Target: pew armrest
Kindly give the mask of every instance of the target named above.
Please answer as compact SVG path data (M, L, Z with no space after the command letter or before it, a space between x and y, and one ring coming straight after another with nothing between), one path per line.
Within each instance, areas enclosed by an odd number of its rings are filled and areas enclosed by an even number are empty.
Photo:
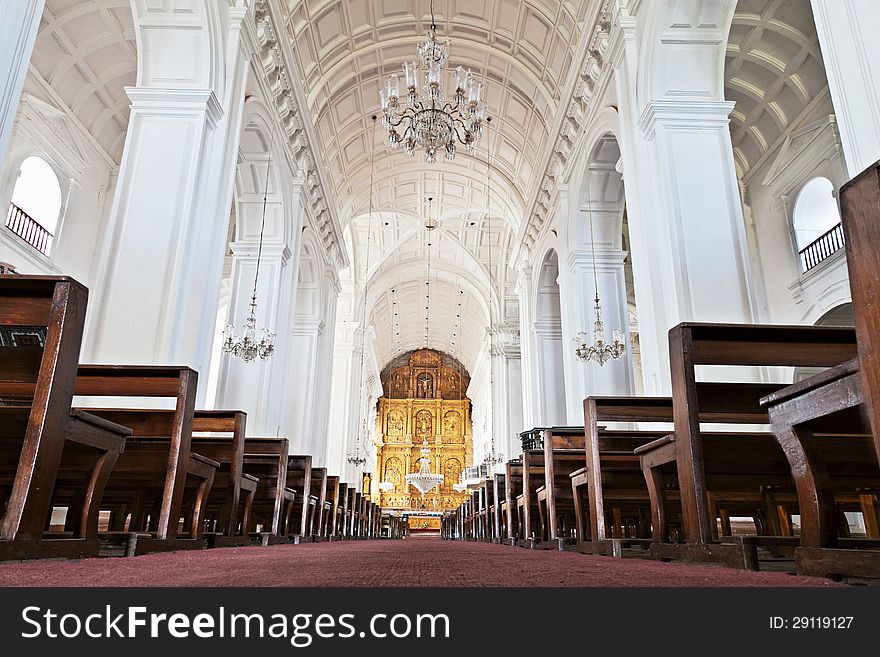
M859 372L859 360L856 358L819 373L804 380L793 384L761 398L760 403L762 407L768 407L794 398L832 383L848 376Z

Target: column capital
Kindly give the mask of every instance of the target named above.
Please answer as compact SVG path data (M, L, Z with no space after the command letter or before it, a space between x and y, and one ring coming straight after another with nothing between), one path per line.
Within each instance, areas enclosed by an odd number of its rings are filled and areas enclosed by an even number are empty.
M256 259L260 250L259 240L238 240L228 244L234 258L243 259ZM268 242L263 241L262 252L260 255L267 258L279 258L284 266L291 256L291 252L286 243Z
M651 101L645 108L639 118L637 125L649 140L654 138L657 126L682 129L726 129L729 124L729 116L735 106L735 102L729 101L703 100L673 100L669 101Z
M592 270L594 260L597 267L603 271L619 269L623 266L629 252L616 249L610 249L606 247L597 247L595 254L589 249L577 249L570 252L566 260L572 272L576 273L586 270Z
M213 90L209 89L167 88L141 87L125 87L126 93L132 102L132 110L158 115L163 114L177 114L183 111L189 113L204 112L207 123L211 129L215 127L224 114L223 109Z

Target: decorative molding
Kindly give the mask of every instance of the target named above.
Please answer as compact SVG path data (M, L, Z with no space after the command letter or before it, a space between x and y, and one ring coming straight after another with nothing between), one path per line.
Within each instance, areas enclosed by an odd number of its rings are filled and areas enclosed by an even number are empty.
M257 0L254 13L256 49L263 80L286 136L286 143L295 171L300 171L305 179L303 189L307 191L308 201L303 204L313 220L315 229L328 256L337 270L349 266L340 226L320 158L317 139L308 117L308 110L304 92L291 77L289 71L294 71L292 45L285 35L274 0Z
M838 135L835 115L830 115L824 119L809 124L791 132L786 138L762 183L778 190L782 194L789 194L798 186L806 182L805 177L823 160L835 157L842 158L842 149Z
M698 99L692 100L654 101L646 105L637 123L638 127L649 141L656 136L656 128L658 124L669 128L704 129L715 130L729 127L729 116L735 106L735 102Z
M550 218L558 188L557 179L561 179L575 149L587 117L591 102L600 81L610 68L610 61L608 57L609 39L613 23L613 0L599 0L591 29L584 30L579 68L567 97L568 103L565 112L561 111L554 137L548 141L548 150L544 158L545 165L535 191L523 224L513 256L522 251L531 252L543 234Z
M595 255L589 249L579 249L571 251L566 258L567 263L573 273L587 269L592 270L594 261L598 271L603 273L614 272L621 270L629 252L618 249L597 248Z
M38 146L62 167L72 183L76 182L90 166L88 158L83 152L78 134L79 126L74 123L67 111L23 92L18 115L16 119L16 129L32 143ZM56 139L49 141L44 131L50 132Z
M131 100L132 110L147 110L157 114L175 115L181 111L198 112L204 112L206 122L209 128L213 130L223 116L223 109L213 90L208 89L134 87L125 87L125 91Z

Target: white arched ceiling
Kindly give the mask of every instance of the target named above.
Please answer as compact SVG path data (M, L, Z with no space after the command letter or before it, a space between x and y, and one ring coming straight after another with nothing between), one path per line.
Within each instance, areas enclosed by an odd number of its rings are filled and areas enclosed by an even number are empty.
M380 115L378 91L386 75L400 71L403 61L413 60L430 24L430 0L289 0L284 6L286 31L294 46L297 62L341 221L347 226L355 279L360 286L368 280L368 316L375 329L380 363L411 349L427 346L448 352L473 371L491 317L498 318L499 294L504 284L511 243L524 216L527 199L542 169L541 159L560 109L560 95L575 58L588 1L548 2L541 0L434 0L438 37L450 41L449 69L462 64L485 82L490 121L473 156L461 148L453 162L424 163L420 152L413 158L387 148L385 129L371 117ZM431 263L430 335L426 346L424 297L429 251ZM438 228L429 234L424 228L429 196L434 198L432 216L438 219Z
M377 359L383 366L393 358L414 348L427 347L445 352L459 359L469 371L474 371L488 324L489 314L484 292L470 279L445 265L432 263L430 279L424 274L418 277L401 276L402 266L385 272L376 277L379 284L370 295L370 323L376 330ZM426 334L426 315L428 329Z
M805 1L767 0L738 0L728 40L725 73L725 94L727 99L737 102L731 117L731 134L738 167L744 174L781 140L786 130L811 104L828 95L828 85L810 3Z
M495 140L482 139L482 150L491 141L493 166L500 174L498 183L520 208L532 187L546 139L550 136L564 80L573 60L580 35L578 23L582 19L588 2L545 3L534 0L489 0L485 2L435 0L435 12L439 38L451 40L449 67L460 65L470 68L488 84L486 89ZM368 176L373 114L378 114L378 90L385 75L399 71L402 63L415 58L417 45L423 40L431 21L429 0L368 0L354 3L341 0L295 0L287 3L286 28L296 47L302 79L340 207L349 208L349 217L362 213L366 208L353 203ZM473 177L473 158L461 153L453 163L438 163L426 171L460 172L465 178ZM394 176L419 177L417 172L396 172ZM485 163L485 154L477 158Z
M137 54L130 0L46 0L44 10L31 60L31 64L50 87L56 101L65 104L114 161L120 162L129 116L129 99L123 88L136 82Z
M368 313L379 337L377 343L381 358L392 357L400 352L425 346L424 299L414 292L423 288L429 279L438 283L431 289L430 346L445 351L473 368L489 321L489 304L494 304L496 318L498 304L495 283L503 277L504 264L501 258L514 234L512 228L500 217L488 219L485 213L470 212L450 217L440 216L438 228L432 231L425 230L422 218L396 213L374 213L371 221L368 215L359 217L350 223L350 237L357 255L353 260L359 281L368 280ZM399 328L393 331L383 320L395 294L398 298ZM475 309L461 325L457 321L459 295L464 290L465 307Z

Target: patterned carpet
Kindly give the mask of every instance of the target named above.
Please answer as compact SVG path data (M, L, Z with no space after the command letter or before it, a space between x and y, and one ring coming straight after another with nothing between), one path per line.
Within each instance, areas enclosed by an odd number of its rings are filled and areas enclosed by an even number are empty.
M414 538L395 541L366 541L219 549L156 554L132 558L108 558L73 561L10 562L0 564L0 586L353 586L372 587L395 586L663 586L834 586L829 580L806 578L771 572L743 572L721 567L657 562L638 559L615 559L554 551L538 551L481 543L450 542L432 538Z

